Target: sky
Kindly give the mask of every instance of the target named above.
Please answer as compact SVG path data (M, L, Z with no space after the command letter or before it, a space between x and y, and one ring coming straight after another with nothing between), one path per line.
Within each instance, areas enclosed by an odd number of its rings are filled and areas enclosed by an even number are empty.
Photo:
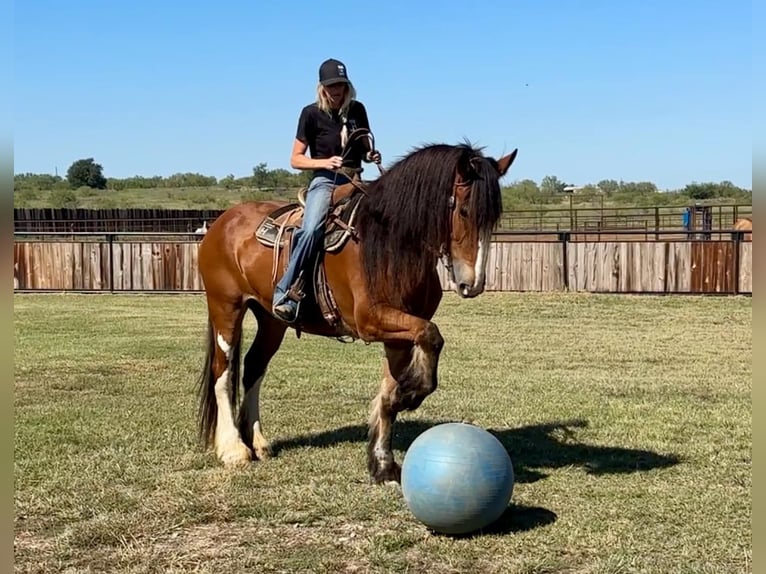
M93 157L107 176L119 178L193 172L219 177L250 175L257 164L287 169L300 110L314 100L320 62L330 57L342 60L366 110L385 166L425 143L471 141L496 158L518 147L520 153L503 183L554 175L567 183L582 185L606 179L653 182L661 189L679 189L691 182L726 181L752 189L752 3L740 1L676 0L496 0L351 2L267 1L25 0L14 5L13 88L14 173L64 173L75 160ZM374 178L377 171L367 168L365 177Z

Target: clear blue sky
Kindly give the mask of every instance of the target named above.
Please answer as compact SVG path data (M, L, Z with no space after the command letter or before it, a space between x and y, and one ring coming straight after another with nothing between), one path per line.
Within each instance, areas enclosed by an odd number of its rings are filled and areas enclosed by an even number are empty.
M654 182L662 189L679 188L692 181L730 181L742 187L752 188L752 3L743 1L667 0L403 1L361 2L169 1L41 0L15 3L14 86L14 172L63 173L74 160L93 156L109 178L195 172L217 176L247 176L258 163L287 169L300 108L314 99L318 65L328 56L343 60L366 107L385 165L426 141L456 143L466 137L496 157L518 146L520 155L505 181L554 175L572 184L594 183L605 178Z

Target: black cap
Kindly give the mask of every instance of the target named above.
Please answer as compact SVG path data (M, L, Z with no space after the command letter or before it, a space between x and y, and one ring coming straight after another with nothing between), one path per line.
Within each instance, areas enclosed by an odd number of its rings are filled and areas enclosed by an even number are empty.
M319 69L319 80L321 84L325 86L340 82L349 83L346 66L341 62L335 59L328 59L322 63Z

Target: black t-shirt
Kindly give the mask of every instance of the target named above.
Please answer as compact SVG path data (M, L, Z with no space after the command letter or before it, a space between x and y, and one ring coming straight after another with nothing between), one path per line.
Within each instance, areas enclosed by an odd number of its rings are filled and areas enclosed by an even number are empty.
M330 115L320 110L315 102L304 107L300 115L295 138L308 145L311 157L315 159L323 159L342 154L341 136L342 120L338 112L334 112ZM355 129L363 128L370 129L366 109L361 102L353 101L349 108L347 116L347 130L350 135ZM361 157L355 153L356 157L349 157L344 164L351 167L359 168L361 163Z

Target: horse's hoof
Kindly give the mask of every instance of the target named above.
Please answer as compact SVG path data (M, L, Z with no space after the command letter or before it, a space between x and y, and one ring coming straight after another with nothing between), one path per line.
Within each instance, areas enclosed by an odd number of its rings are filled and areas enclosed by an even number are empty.
M401 481L401 467L397 463L393 463L385 468L380 468L375 471L372 476L372 480L376 485L387 484L399 484Z
M396 491L396 492L401 493L401 486L400 482L394 481L387 481L380 484L385 488L389 488Z
M265 460L273 457L273 451L270 444L266 442L260 444L254 441L253 447L253 451L256 459L261 460Z
M241 442L227 449L226 451L219 454L219 458L226 469L231 469L243 468L249 465L252 458L251 451Z

